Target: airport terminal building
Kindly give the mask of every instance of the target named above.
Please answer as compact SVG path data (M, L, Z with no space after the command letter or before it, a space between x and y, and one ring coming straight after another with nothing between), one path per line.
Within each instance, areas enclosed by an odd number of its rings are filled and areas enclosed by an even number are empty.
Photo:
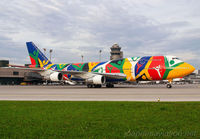
M0 85L8 85L21 84L22 82L26 82L32 84L34 84L41 83L42 79L41 81L42 77L40 75L34 72L32 72L28 70L27 69L28 67L26 66L19 66L9 65L9 61L7 60L0 60ZM26 68L26 69L26 70L14 68L12 67L19 67Z

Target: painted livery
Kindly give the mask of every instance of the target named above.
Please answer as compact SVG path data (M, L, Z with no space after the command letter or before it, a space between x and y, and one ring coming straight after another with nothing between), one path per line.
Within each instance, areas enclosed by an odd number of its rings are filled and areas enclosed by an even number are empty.
M141 81L164 80L168 80L171 82L173 78L178 78L183 77L193 72L196 69L191 65L182 61L178 58L174 56L155 56L133 57L102 62L75 63L67 64L54 64L50 61L48 59L32 42L26 42L27 46L32 65L30 66L41 68L45 71L49 71L62 73L64 80L72 81L76 79L81 79L85 81L88 85L88 87L95 86L94 83L87 82L89 78L93 78L96 76L100 76L104 77L106 84L110 84L114 82L125 81Z

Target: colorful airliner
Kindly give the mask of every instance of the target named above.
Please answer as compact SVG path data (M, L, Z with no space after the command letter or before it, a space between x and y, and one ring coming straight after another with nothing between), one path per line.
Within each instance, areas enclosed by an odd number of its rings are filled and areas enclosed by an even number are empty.
M31 61L31 67L35 67L33 68L40 73L44 80L57 81L65 81L73 85L78 79L86 83L88 88L94 88L92 87L99 88L104 84L109 88L114 87L114 83L123 82L129 81L127 82L147 81L168 80L167 89L172 87L171 83L173 79L183 77L192 73L196 69L191 65L182 61L175 56L152 56L136 57L132 57L102 62L75 63L63 64L54 64L50 61L48 59L38 48L33 42L26 42L27 47Z

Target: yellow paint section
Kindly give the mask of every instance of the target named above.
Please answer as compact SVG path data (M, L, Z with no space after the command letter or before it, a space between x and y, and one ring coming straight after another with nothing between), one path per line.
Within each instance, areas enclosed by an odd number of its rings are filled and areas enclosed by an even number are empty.
M38 58L39 64L41 68L44 66L41 60Z
M196 69L191 65L187 63L184 62L184 63L174 68L172 66L173 70L170 71L167 77L167 79L171 79L183 77L190 74L191 73Z
M99 62L89 62L88 64L89 68L89 72L91 72L91 71L95 66L99 64Z
M45 68L47 69L51 69L49 68L55 64L50 64Z
M151 57L145 67L136 77L136 79L140 77L140 76L144 74L147 76L145 78L147 77L147 79L145 79L146 80L148 79L148 80L152 80L150 74L148 73L148 69L152 61L153 57ZM142 78L143 78L143 77L142 76Z
M38 58L39 63L41 68L45 66L44 65L48 64L49 61L44 62L46 61L44 60L42 61Z
M59 68L60 69L61 69L67 64L58 64Z
M131 71L132 65L128 59L126 57L123 67L123 71L125 75L126 73L126 77L128 81L134 81Z

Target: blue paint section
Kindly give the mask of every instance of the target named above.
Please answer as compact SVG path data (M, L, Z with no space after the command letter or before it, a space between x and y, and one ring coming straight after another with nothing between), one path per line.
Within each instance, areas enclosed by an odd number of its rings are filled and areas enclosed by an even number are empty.
M71 78L71 80L76 81L84 81L84 79L78 78Z
M67 68L67 70L68 70L71 71L69 70L78 71L78 70L71 65L70 64Z
M34 51L37 51L36 46L31 42L26 42L27 48L29 53L33 54Z
M36 56L38 52L38 58L43 62L44 60L46 64L47 61L49 61L46 65L52 64L52 62L48 60L48 59L38 48L33 42L26 42L27 47L29 54L31 54L35 56Z
M135 76L137 76L145 67L148 62L148 61L151 57L152 56L148 56L146 57L142 57L138 62L135 67Z
M107 62L102 62L98 64L90 71L94 71L96 67L97 67L106 63Z
M69 74L67 74L67 77L69 78L73 77Z

